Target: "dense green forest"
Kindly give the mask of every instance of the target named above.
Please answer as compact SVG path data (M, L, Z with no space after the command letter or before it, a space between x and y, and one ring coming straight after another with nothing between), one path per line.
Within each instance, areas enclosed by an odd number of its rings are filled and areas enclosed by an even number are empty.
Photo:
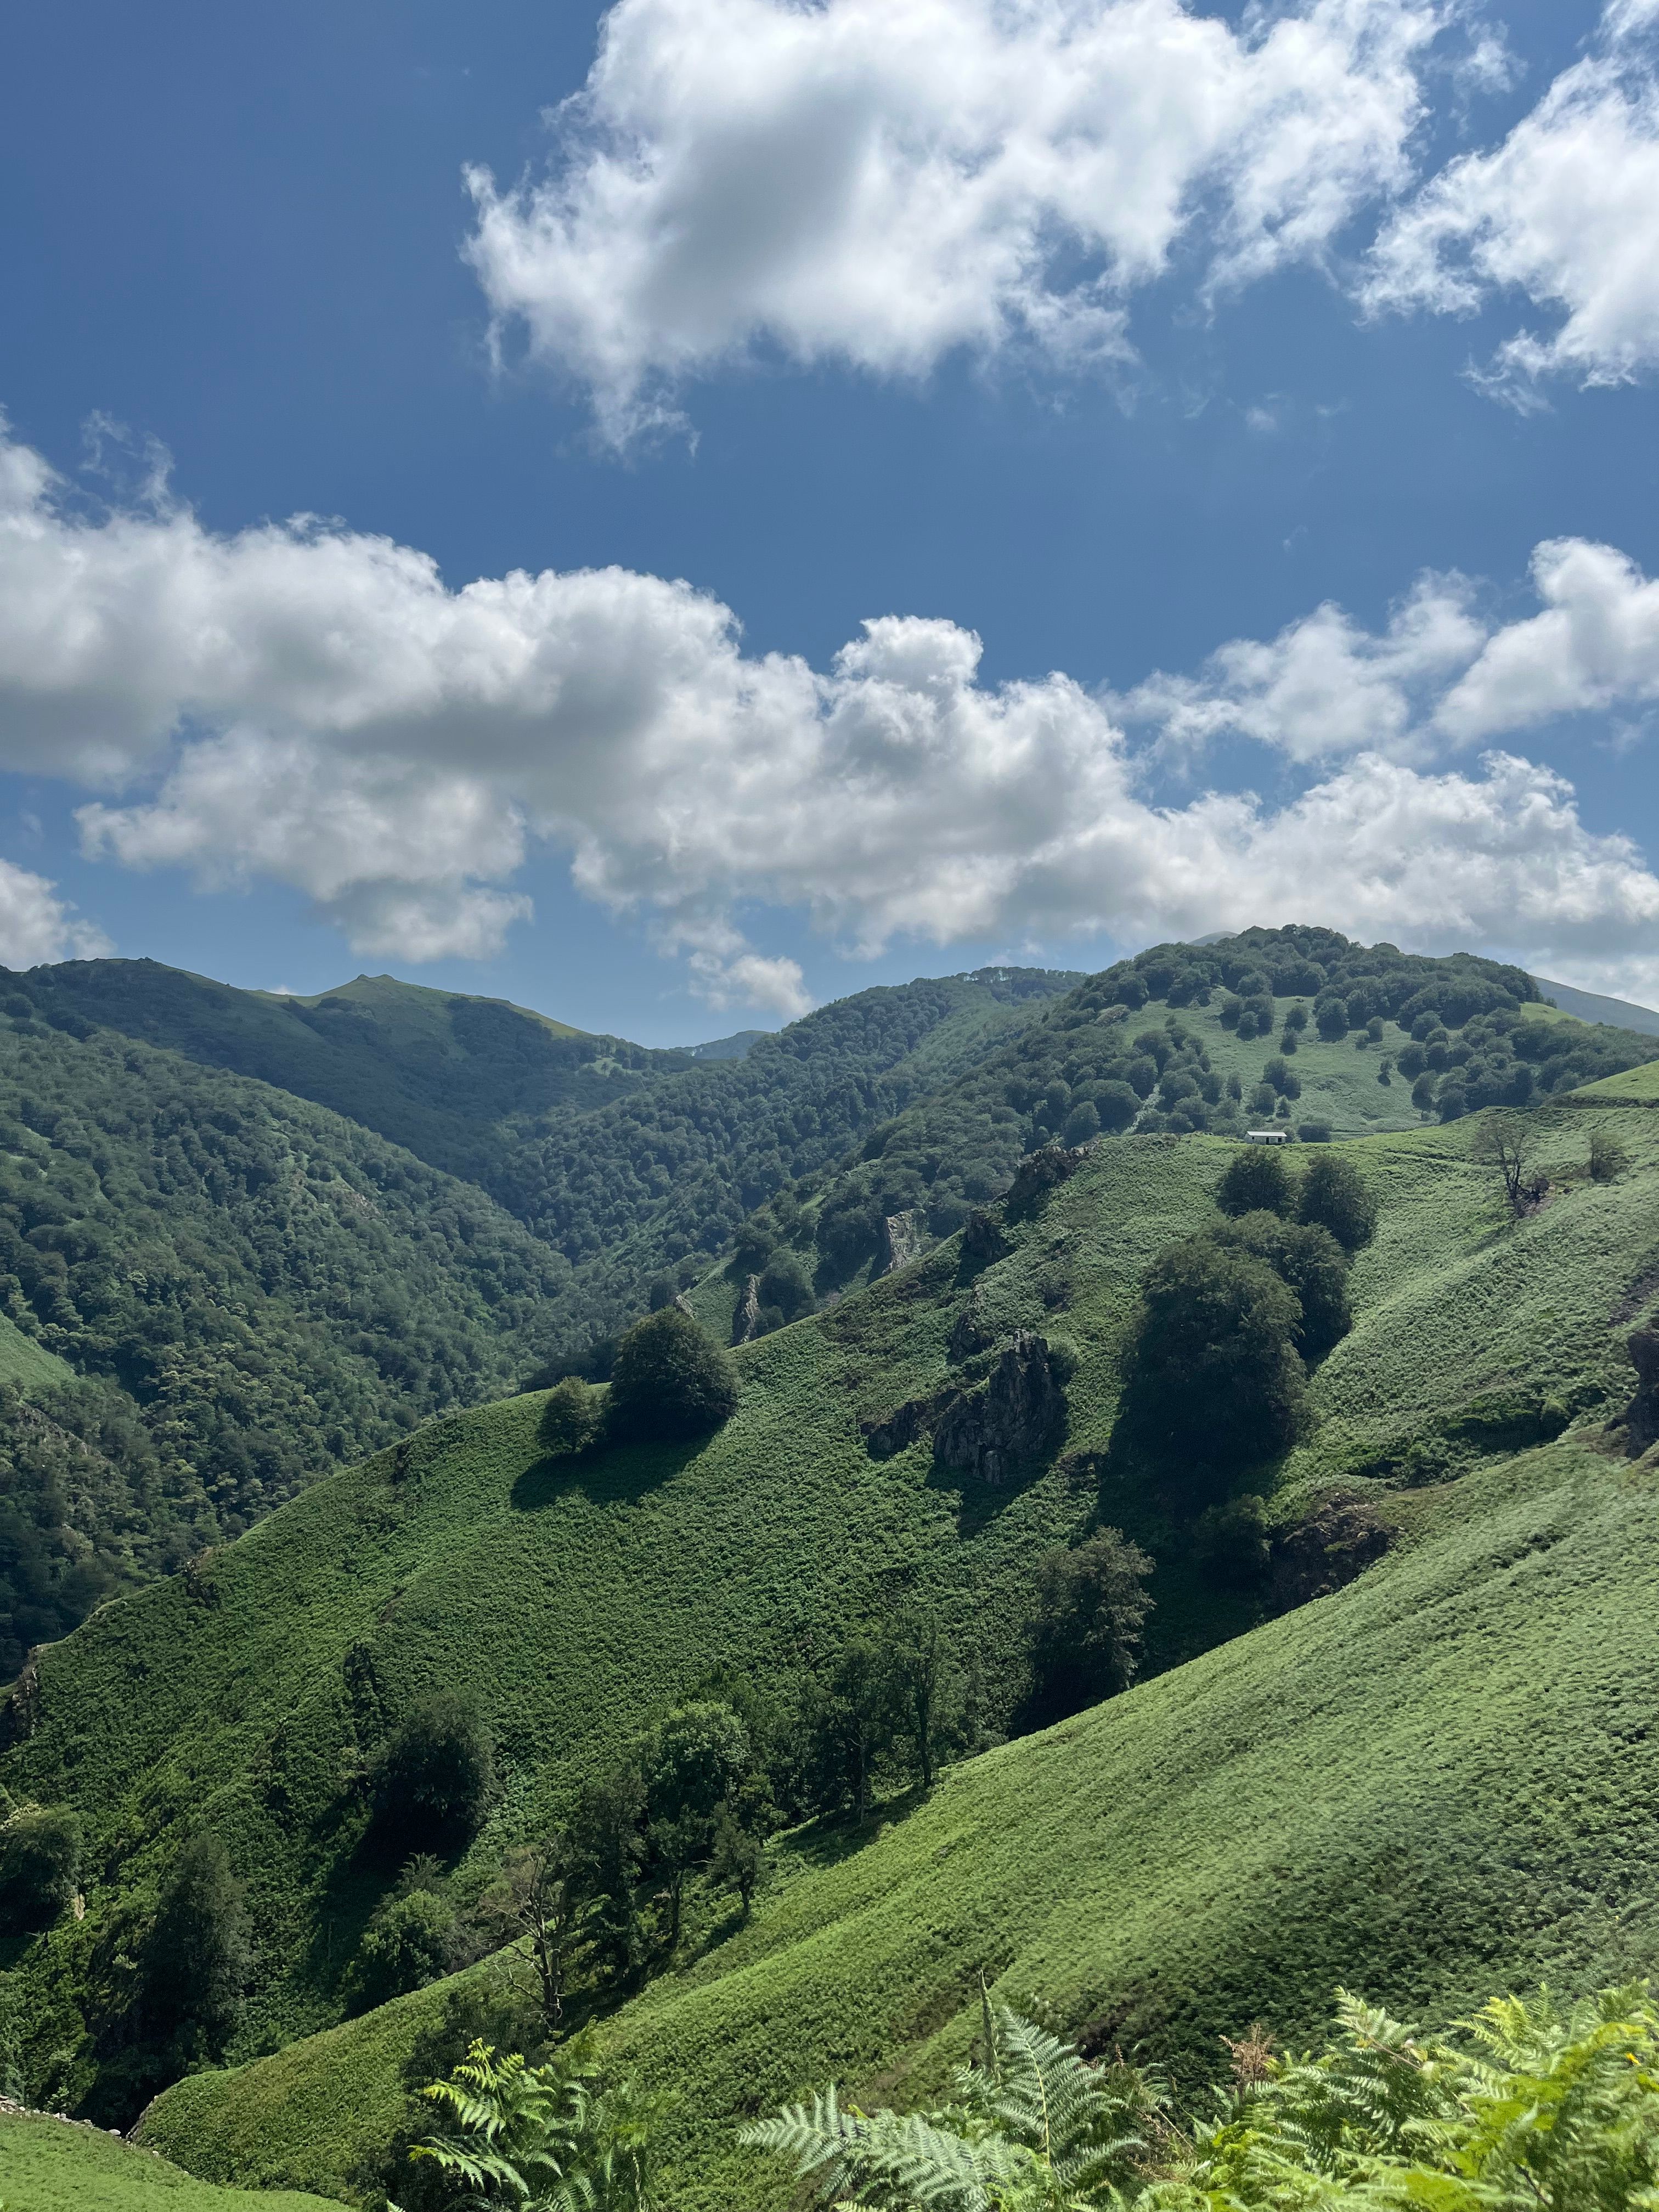
M105 1025L210 1065L253 1076L358 1121L445 1172L476 1182L572 1263L572 1274L544 1316L550 1347L575 1354L637 1314L646 1282L666 1268L687 1283L725 1246L744 1214L791 1180L840 1160L873 1123L960 1077L1048 1000L1079 981L1076 975L1013 968L872 989L823 1008L731 1059L646 1050L608 1036L587 1036L500 1001L457 997L368 976L313 1000L238 991L147 962L78 962L5 980L19 1006L76 1036Z
M81 1040L13 1013L0 1044L0 1309L14 1339L59 1364L20 1375L5 1390L0 1529L0 1673L15 1674L28 1645L60 1634L100 1595L238 1534L310 1476L414 1429L427 1416L510 1389L545 1346L541 1317L567 1271L562 1261L477 1188L440 1173L360 1127L285 1093L99 1030Z
M651 1272L695 1249L705 1266L750 1195L770 1190L793 1162L838 1152L918 1083L946 1079L1052 987L1030 974L873 992L812 1018L754 1060L708 1062L583 1036L512 1007L371 978L312 1002L235 991L147 962L88 962L5 978L0 1037L0 1380L12 1383L0 1425L0 1677L116 1589L238 1533L311 1475L410 1429L434 1412L501 1395L571 1341L581 1346L640 1311ZM562 1248L517 1218L559 1174L569 1179L562 1246L589 1264L578 1281ZM547 1130L564 1118L587 1133L555 1158ZM598 1210L618 1243L596 1260ZM714 1160L700 1182L683 1172L690 1152Z

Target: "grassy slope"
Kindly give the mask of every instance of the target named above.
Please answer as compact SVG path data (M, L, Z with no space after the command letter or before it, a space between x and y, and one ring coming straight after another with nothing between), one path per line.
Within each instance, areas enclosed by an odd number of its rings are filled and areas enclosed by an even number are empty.
M1146 2045L1191 2079L1217 2071L1218 2038L1262 2016L1292 2039L1314 2031L1338 1982L1357 1984L1406 2011L1445 2016L1491 1989L1547 1973L1573 1984L1659 1964L1653 1899L1659 1840L1651 1816L1659 1761L1649 1723L1658 1688L1650 1603L1659 1563L1659 1506L1653 1473L1565 1443L1466 1479L1430 1502L1420 1540L1346 1591L1256 1631L1073 1722L963 1765L861 1852L821 1868L789 1863L753 1921L684 1974L663 1979L610 2022L605 2040L620 2064L680 2093L674 2200L688 2208L785 2202L787 2190L732 2151L734 2123L827 2077L901 2100L927 2093L969 2038L979 1972L1020 2003L1048 2003L1068 2026ZM233 2075L197 2076L168 2092L146 2120L144 2136L200 2172L336 2185L401 2118L399 2068L423 2012L420 1997Z
M325 2212L324 2199L284 2190L252 2197L247 2191L202 2182L154 2154L88 2128L47 2118L22 2117L0 2111L0 2185L5 2212Z
M1582 1100L1599 1105L1607 1103L1650 1106L1659 1103L1659 1062L1650 1062L1582 1087L1574 1096Z
M1426 1540L1352 1592L1198 1657L1103 1712L965 1768L876 1850L784 1882L752 1929L630 2007L616 2030L650 2070L690 2070L725 2125L739 2078L770 2048L766 2096L825 2068L863 2078L897 2063L954 2012L981 1964L1081 2014L1121 2000L1171 2056L1196 2063L1209 2031L1271 2004L1285 2024L1310 2025L1338 1970L1382 1984L1407 2002L1463 1990L1458 1961L1504 1956L1498 1932L1542 1874L1526 1801L1489 1778L1562 1755L1547 1684L1554 1647L1519 1637L1526 1605L1461 1637L1455 1592L1481 1589L1498 1604L1514 1561L1566 1537L1587 1547L1562 1633L1607 1635L1613 1667L1644 1606L1649 1477L1567 1443L1507 1474L1394 1498ZM650 1706L691 1686L710 1652L760 1668L910 1584L980 1640L993 1679L1011 1644L1033 1551L1090 1507L1057 1468L1025 1491L968 1504L932 1486L924 1449L875 1467L859 1450L851 1419L941 1374L939 1340L964 1298L950 1247L915 1270L751 1349L744 1409L721 1439L651 1488L645 1463L618 1459L580 1486L516 1477L506 1407L430 1431L423 1506L397 1507L370 1469L312 1492L225 1559L266 1549L240 1604L270 1609L262 1644L227 1583L222 1619L197 1630L195 1680L174 1698L222 1703L223 1644L296 1715L284 1734L330 1773L340 1741L300 1724L305 1706L343 1705L331 1654L399 1571L383 1548L398 1527L428 1550L374 1644L384 1678L403 1694L464 1662L506 1729L516 1778L498 1837ZM1561 1106L1543 1124L1560 1195L1523 1224L1504 1221L1489 1175L1467 1162L1468 1124L1376 1139L1358 1155L1384 1189L1383 1229L1353 1273L1358 1326L1316 1378L1324 1425L1283 1474L1288 1487L1340 1470L1498 1383L1519 1379L1615 1412L1630 1390L1617 1320L1653 1273L1659 1136L1640 1113L1619 1117L1638 1168L1611 1188L1582 1180L1586 1117ZM977 1297L999 1328L1037 1318L1036 1286L1057 1264L1073 1279L1066 1326L1083 1348L1069 1443L1086 1449L1109 1434L1113 1357L1144 1260L1205 1214L1224 1146L1203 1139L1106 1144L979 1282ZM338 2179L384 2132L401 2098L395 2066L434 2000L425 1995L228 2077L203 2077L168 2092L150 2123L155 2139L204 2171L236 2174L267 2149L295 2179ZM180 1762L233 1824L269 1717L207 1753L208 1717L160 1711L151 1744L86 1740L99 1802L154 1801L159 1773ZM1250 1624L1246 1601L1217 1597L1184 1567L1156 1498L1108 1494L1103 1509L1161 1553L1151 1660L1165 1668ZM16 1762L27 1778L78 1708L124 1711L110 1644L137 1624L128 1606L53 1655L46 1728ZM1438 1984L1425 1954L1406 1972L1416 1887L1433 1875ZM1576 1782L1561 1785L1563 1854L1549 1881L1582 1886ZM1597 1741L1604 1672L1571 1689L1569 1735ZM1440 1879L1425 1839L1455 1801L1469 1833ZM348 1498L363 1532L334 1584L325 1580ZM1413 1781L1407 1770L1431 1723L1447 1730L1448 1756ZM1504 1866L1490 1914L1475 1891L1483 1852ZM1601 1624L1583 1596L1610 1561L1618 1568ZM1188 1928L1218 1946L1208 1998ZM314 1627L283 1637L301 1589ZM295 1643L310 1653L309 1687L296 1694ZM1307 1784L1328 1769L1335 1813ZM1534 1742L1514 1717L1541 1701ZM1232 1842L1249 1799L1254 1842Z
M74 1370L62 1359L21 1330L9 1317L0 1314L0 1381L10 1383L24 1394L49 1390L73 1381Z

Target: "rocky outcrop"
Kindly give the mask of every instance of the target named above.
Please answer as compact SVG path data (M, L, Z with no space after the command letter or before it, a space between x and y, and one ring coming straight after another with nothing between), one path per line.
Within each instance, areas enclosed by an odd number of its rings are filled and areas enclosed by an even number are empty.
M745 1344L758 1335L760 1310L758 1296L759 1273L750 1273L747 1277L744 1289L738 1301L734 1316L731 1340L733 1346Z
M36 1654L31 1654L0 1712L0 1751L24 1743L33 1734L39 1722L40 1704L40 1682Z
M941 1414L957 1402L957 1393L947 1389L931 1396L911 1399L889 1413L860 1425L870 1457L882 1462L895 1456L928 1433Z
M983 1390L958 1397L939 1420L934 1434L934 1464L996 1487L1009 1480L1022 1463L1042 1458L1054 1448L1064 1432L1066 1408L1065 1392L1045 1338L1021 1331L999 1357Z
M971 1303L963 1311L953 1324L947 1342L947 1356L951 1362L958 1364L990 1348L994 1340L994 1333Z
M923 1239L914 1212L906 1210L883 1219L878 1248L877 1273L883 1276L892 1273L921 1255Z
M1046 1193L1076 1173L1088 1156L1086 1148L1068 1148L1057 1144L1047 1144L1022 1160L1006 1194L1006 1208L1011 1216L1030 1210Z
M1633 1457L1642 1455L1659 1437L1659 1322L1651 1321L1630 1334L1626 1345L1637 1374L1638 1388L1626 1416L1628 1449Z
M987 1208L979 1208L971 1214L962 1233L961 1255L963 1265L971 1271L977 1271L1006 1256L1011 1249L1004 1238L995 1216Z
M1272 1544L1272 1597L1276 1609L1287 1609L1334 1592L1355 1578L1390 1547L1394 1533L1368 1499L1322 1498L1301 1521L1279 1532Z

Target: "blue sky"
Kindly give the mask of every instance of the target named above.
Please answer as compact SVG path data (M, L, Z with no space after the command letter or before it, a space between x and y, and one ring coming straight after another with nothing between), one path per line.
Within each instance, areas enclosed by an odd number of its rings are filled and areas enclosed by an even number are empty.
M1659 359L1659 143L1652 13L1319 0L1246 21L1142 0L990 8L975 0L623 0L597 74L601 11L514 5L131 9L64 3L14 24L3 87L1 381L15 463L0 566L0 957L20 965L108 943L246 983L315 990L363 968L505 995L652 1042L720 1034L865 985L1008 956L1088 967L1148 938L1300 917L1439 951L1466 943L1624 996L1659 995L1650 720L1659 693L1655 360Z

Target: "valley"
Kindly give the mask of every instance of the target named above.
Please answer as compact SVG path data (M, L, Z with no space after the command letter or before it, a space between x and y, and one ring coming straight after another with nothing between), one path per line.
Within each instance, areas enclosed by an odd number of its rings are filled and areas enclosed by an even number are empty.
M355 2205L410 2204L411 2092L459 2058L472 2032L538 2038L517 1971L511 1870L549 1837L577 1839L565 2032L586 2022L607 2068L675 2100L662 2138L670 2203L785 2204L787 2173L738 2142L739 2126L823 2080L901 2106L937 2097L977 2033L980 1980L1099 2051L1133 2046L1195 2094L1254 2019L1293 2043L1322 2033L1338 1984L1439 2023L1498 1987L1613 1981L1651 1957L1654 1480L1629 1337L1659 1297L1659 1040L1577 1022L1489 963L1373 962L1348 959L1341 1035L1311 932L1158 952L1059 989L930 988L933 1026L917 1038L914 997L764 1079L769 1057L629 1069L627 1098L536 1109L661 1131L681 1084L722 1083L757 1133L765 1101L813 1164L762 1190L720 1246L670 1257L647 1204L617 1321L672 1320L731 1365L736 1409L706 1434L609 1440L600 1338L547 1335L580 1270L488 1192L334 1109L171 1045L12 1015L16 1249L61 1257L64 1319L42 1322L37 1278L16 1265L9 1449L101 1452L106 1490L61 1505L126 1537L89 1619L29 1639L4 1711L0 1816L71 1820L81 1866L76 1912L0 1940L0 2053L26 2100L125 2129L209 2190L297 2191ZM174 1332L218 1283L216 1368L173 1352L173 1407L236 1404L223 1378L265 1352L266 1422L285 1426L272 1346L306 1379L378 1376L267 1490L194 1503L135 1370L109 1287L167 1252ZM1226 1415L1176 1449L1146 1407L1150 1287L1175 1261L1283 1328L1329 1308L1327 1334L1279 1353L1295 1391L1279 1442L1243 1451ZM144 2011L156 1916L204 1837L235 1892L235 2003L190 2061ZM722 1726L747 1747L753 1902L705 1838L677 1858L647 1781L665 1729ZM453 1841L386 1847L381 1776L408 1729L447 1709L476 1732L488 1771ZM1078 1674L1056 1595L1107 1532L1152 1609L1127 1613L1120 1674ZM916 1669L937 1653L936 1773L890 1711L856 1770L826 1765L858 1666ZM125 1390L152 1486L65 1416L91 1390ZM1302 1132L1259 1188L1237 1183L1252 1115ZM837 1153L801 1136L803 1082L844 1102ZM1514 1128L1534 1195L1512 1203L1487 1138ZM392 1927L432 1930L420 1963L367 1970ZM748 1288L794 1297L727 1352ZM547 1425L562 1391L602 1426L574 1448ZM888 1072L860 1090L842 1048L880 1032ZM374 1358L375 1330L426 1368ZM1201 1388L1254 1389L1249 1363ZM1354 1217L1307 1199L1322 1176Z

